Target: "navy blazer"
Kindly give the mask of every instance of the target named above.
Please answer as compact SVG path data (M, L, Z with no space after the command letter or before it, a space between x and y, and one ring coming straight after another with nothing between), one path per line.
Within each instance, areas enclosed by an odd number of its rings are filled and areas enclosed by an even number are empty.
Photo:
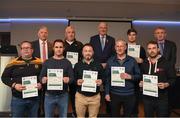
M34 50L33 55L35 57L41 58L40 53L40 51L39 40L36 40L32 42L32 46ZM53 55L52 44L50 42L46 42L48 43L48 58L52 57Z
M177 53L176 55L177 49L176 44L174 42L167 40L165 40L163 53L163 57L167 60L168 60L174 67L176 63L176 59Z
M108 59L109 58L113 55L115 54L115 39L112 37L108 35L106 35L106 38L104 50L102 50L101 45L100 36L98 35L94 35L96 36L92 36L90 39L90 43L93 47L94 51L94 57L95 61L99 62L100 63L106 63L106 62Z

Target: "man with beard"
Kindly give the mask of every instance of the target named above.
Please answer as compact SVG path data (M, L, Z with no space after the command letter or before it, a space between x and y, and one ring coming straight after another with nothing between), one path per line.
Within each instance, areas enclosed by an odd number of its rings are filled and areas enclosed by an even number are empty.
M153 117L155 112L157 117L167 117L169 116L168 107L168 88L170 85L171 87L174 82L176 77L174 68L173 67L170 63L170 62L166 60L163 56L160 55L160 50L158 47L158 43L154 41L150 41L147 45L147 49L148 57L143 63L141 68L142 70L143 76L144 74L152 76L157 77L157 87L158 95L154 97L155 96L145 94L143 93L144 94L143 97L144 107L145 117ZM143 87L143 81L141 81L139 85L141 86L139 87ZM150 81L152 81L151 78Z
M102 83L103 77L102 79L103 72L103 68L101 64L95 61L94 62L93 55L94 53L93 48L91 44L85 44L82 49L82 53L83 57L82 61L78 62L75 66L74 71L75 80L77 84L77 91L75 96L75 100L77 117L85 117L86 111L88 108L89 116L90 117L97 117L98 113L99 113L100 101L101 98L100 93L100 87L99 87ZM93 72L97 73L97 80L94 80L93 83L95 83L96 88L95 91L85 91L82 89L83 85L81 84L83 84L85 80L83 80L85 70L86 71ZM88 75L91 76L93 75ZM92 77L91 79L93 79Z

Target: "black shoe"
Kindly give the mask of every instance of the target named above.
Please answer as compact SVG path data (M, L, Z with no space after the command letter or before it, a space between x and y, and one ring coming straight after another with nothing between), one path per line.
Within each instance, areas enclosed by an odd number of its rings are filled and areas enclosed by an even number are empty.
M72 112L72 117L74 118L78 117L77 116L76 112Z

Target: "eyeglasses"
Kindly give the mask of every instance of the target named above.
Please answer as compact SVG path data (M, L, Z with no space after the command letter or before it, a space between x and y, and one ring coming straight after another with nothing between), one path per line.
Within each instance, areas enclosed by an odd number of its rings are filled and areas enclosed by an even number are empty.
M33 49L30 47L23 47L20 49L24 50L28 49L26 50Z

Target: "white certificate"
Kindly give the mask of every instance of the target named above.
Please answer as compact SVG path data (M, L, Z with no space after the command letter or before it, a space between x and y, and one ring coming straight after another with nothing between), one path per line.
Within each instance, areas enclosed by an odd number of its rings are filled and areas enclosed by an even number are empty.
M47 90L63 90L63 69L48 69L47 75L48 79L47 84Z
M96 71L92 71L84 70L83 73L83 78L84 82L82 84L81 91L92 92L96 92L97 85L96 82L98 76L98 72Z
M121 79L120 75L121 73L125 73L125 67L111 67L111 86L118 86L125 87L125 80L123 79Z
M158 97L158 84L157 86L158 82L158 76L150 75L143 75L143 94L146 95L156 97Z
M73 68L74 66L78 61L78 53L76 52L67 52L66 54L66 58L71 62L72 66Z
M139 58L140 56L140 45L132 45L128 44L128 52L127 52L129 56L135 57Z
M37 86L37 76L28 76L26 77L22 77L22 85L26 87L26 90L23 90L22 93L23 98L26 98L38 96L38 88L36 88Z

